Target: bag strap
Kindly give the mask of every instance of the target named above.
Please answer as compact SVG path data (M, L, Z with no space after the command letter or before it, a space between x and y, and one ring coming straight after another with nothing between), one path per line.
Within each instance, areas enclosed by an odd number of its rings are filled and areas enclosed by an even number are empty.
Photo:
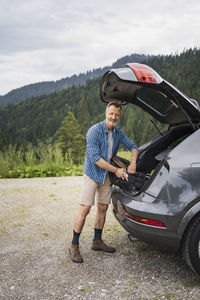
M113 162L115 163L122 168L128 169L127 168L127 167L120 159L115 156L115 157L112 158Z

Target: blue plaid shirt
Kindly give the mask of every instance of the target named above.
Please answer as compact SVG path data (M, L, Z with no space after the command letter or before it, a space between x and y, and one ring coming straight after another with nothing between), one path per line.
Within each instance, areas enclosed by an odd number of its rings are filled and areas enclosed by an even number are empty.
M87 144L86 151L86 156L84 166L84 173L96 182L100 183L104 183L105 176L106 174L106 170L97 166L96 166L95 162L99 161L100 158L103 158L106 162L108 159L108 129L105 120L91 127L88 131L86 135ZM113 139L112 158L116 155L118 151L120 143L123 144L130 152L133 148L138 149L136 145L132 142L118 126L114 126L113 133Z

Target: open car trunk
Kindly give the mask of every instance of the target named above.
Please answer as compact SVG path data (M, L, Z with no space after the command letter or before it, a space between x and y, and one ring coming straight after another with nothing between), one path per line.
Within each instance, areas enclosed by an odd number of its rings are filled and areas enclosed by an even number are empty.
M179 123L189 122L195 131L196 130L194 123L200 119L200 109L197 101L188 97L170 83L160 77L154 70L147 66L142 64L132 63L133 64L128 64L126 68L112 69L103 75L100 85L100 95L103 102L113 102L123 104L131 103L140 107L149 114L160 122L162 123L171 125Z
M184 124L179 124L175 126L170 126L168 130L157 136L150 141L140 147L139 150L137 162L137 171L134 178L132 180L129 174L130 181L133 180L132 185L129 185L125 182L121 184L118 184L118 180L116 183L114 182L115 185L119 185L123 190L127 190L130 192L139 192L149 180L163 162L163 161L168 159L170 156L170 152L178 145L182 142L194 132L192 127L191 127L190 123L182 123ZM136 179L135 183L134 182L135 178ZM136 177L140 177L137 179Z
M188 123L183 123L185 124L181 124L174 126L170 126L168 130L164 132L162 136L160 135L154 138L150 141L139 148L139 152L137 164L137 171L143 172L146 173L151 173L163 159L167 159L170 154L171 150L173 149L191 134L194 132L190 124Z
M161 163L165 160L170 159L170 152L185 139L199 129L200 109L197 100L191 99L182 92L161 77L160 75L147 65L135 63L129 63L125 67L111 70L105 73L101 80L100 87L100 92L101 100L108 103L113 102L121 104L126 104L130 103L139 107L144 111L163 124L168 124L168 130L143 145L139 149L139 153L137 163L137 172L145 174L146 178L145 183L148 179L156 170Z

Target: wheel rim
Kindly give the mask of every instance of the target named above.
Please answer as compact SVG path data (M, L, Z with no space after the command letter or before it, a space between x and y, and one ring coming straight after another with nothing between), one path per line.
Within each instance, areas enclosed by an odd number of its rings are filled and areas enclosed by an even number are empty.
M200 241L199 239L198 246L198 256L200 259Z

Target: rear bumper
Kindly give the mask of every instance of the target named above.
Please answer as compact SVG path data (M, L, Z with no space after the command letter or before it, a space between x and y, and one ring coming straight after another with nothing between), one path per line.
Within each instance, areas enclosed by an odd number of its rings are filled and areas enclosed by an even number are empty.
M159 248L166 251L171 251L175 252L179 251L181 242L181 236L177 235L176 231L170 231L167 227L165 228L157 227L144 224L140 223L129 218L123 214L122 210L128 211L137 216L141 216L144 218L150 218L150 212L142 211L143 202L141 205L141 211L133 209L134 205L138 208L138 201L131 200L131 210L128 202L127 204L126 198L123 202L123 198L120 193L113 193L112 196L113 212L116 218L124 229L135 237L137 237L139 240L151 245ZM158 219L162 217L159 214ZM154 213L153 218L156 218Z

